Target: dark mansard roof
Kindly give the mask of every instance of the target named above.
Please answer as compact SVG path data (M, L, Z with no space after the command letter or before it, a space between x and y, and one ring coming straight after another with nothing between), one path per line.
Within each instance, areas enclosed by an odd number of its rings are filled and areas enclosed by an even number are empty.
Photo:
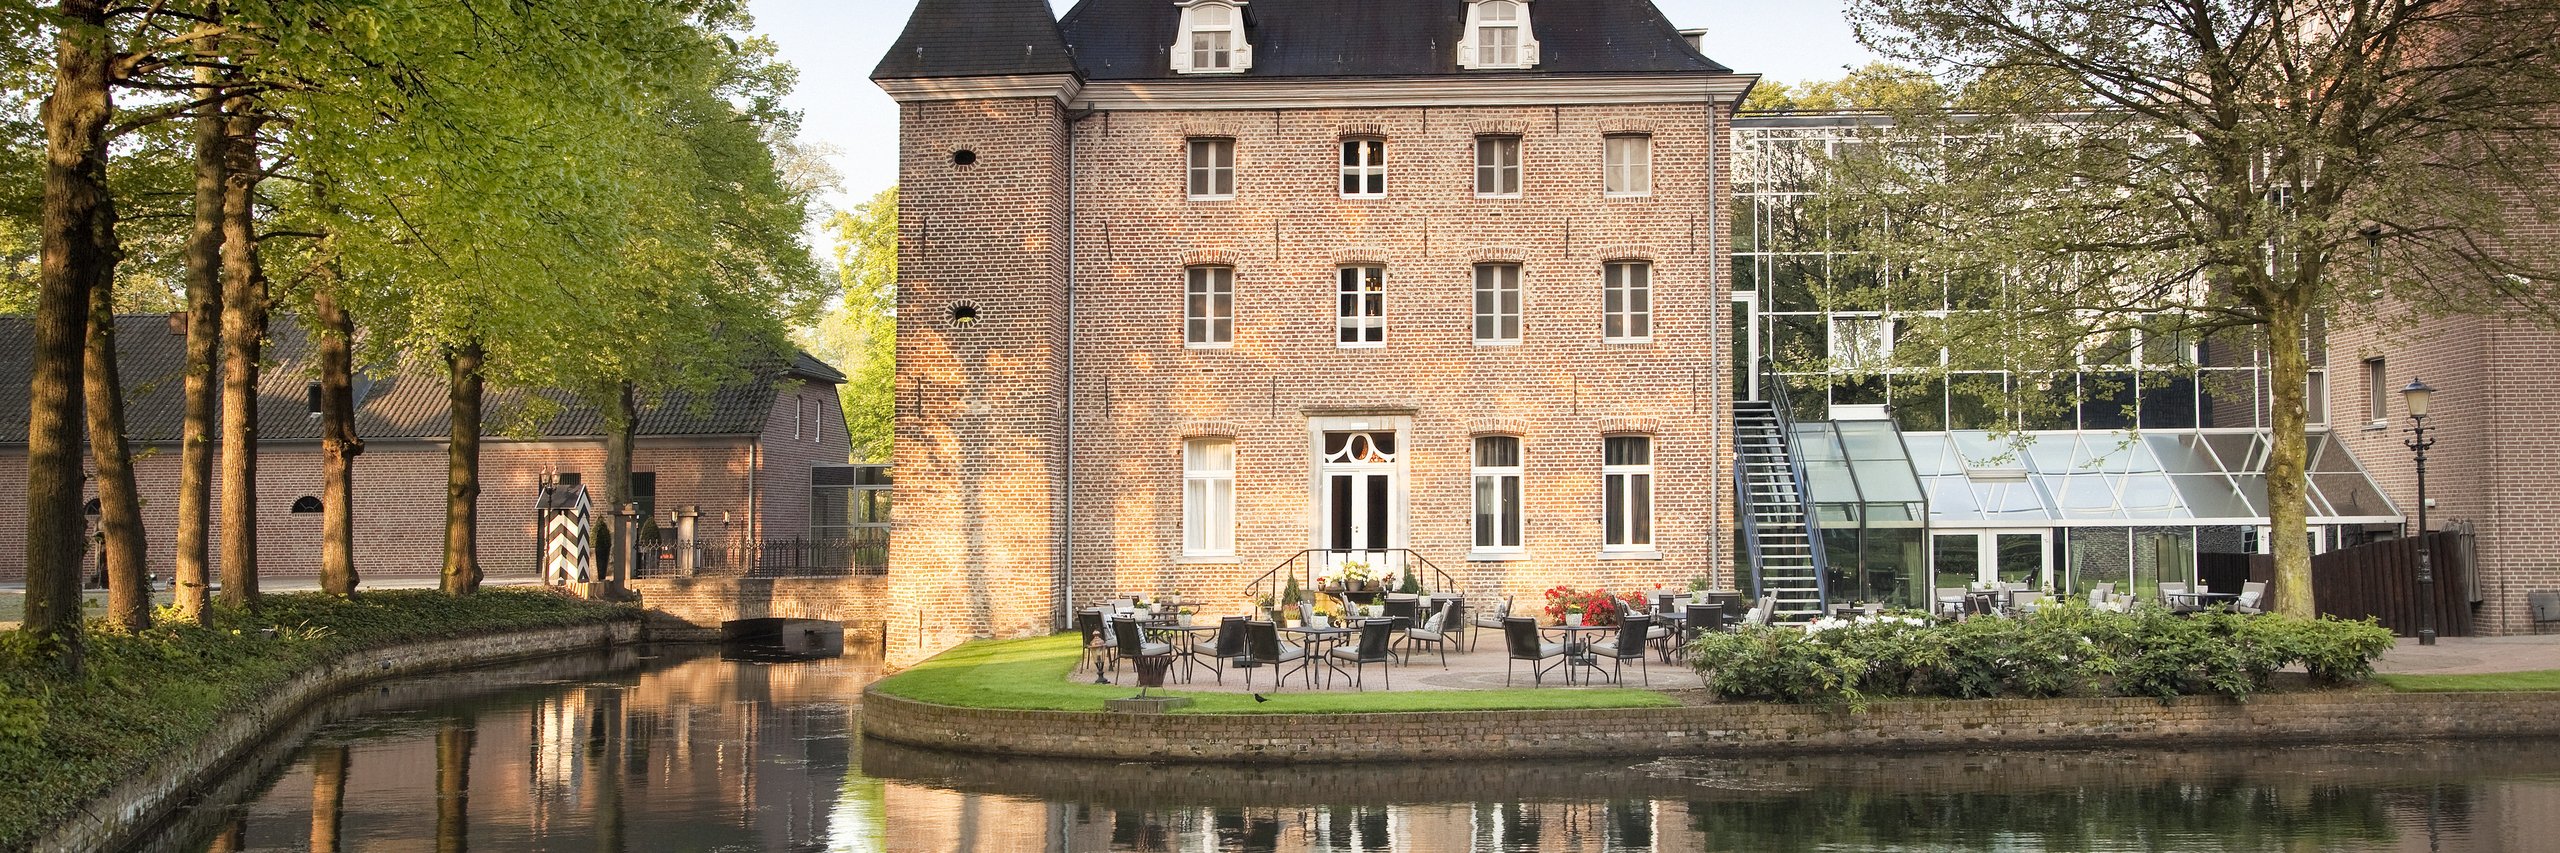
M1077 73L1089 81L1166 80L1196 76L1251 79L1411 77L1415 76L1730 73L1730 69L1698 53L1649 0L1539 0L1530 7L1531 25L1541 50L1537 67L1523 70L1469 70L1458 67L1456 46L1465 25L1469 0L1251 0L1244 8L1246 39L1255 52L1252 68L1237 75L1181 75L1171 70L1168 53L1180 26L1181 12L1172 0L1084 0L1053 24L1043 0L921 0L905 31L871 76L886 79Z

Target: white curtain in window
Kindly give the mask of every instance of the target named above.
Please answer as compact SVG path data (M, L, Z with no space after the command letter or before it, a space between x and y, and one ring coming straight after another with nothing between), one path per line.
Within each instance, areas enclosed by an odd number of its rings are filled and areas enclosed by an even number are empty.
M1219 438L1190 439L1185 444L1185 479L1184 552L1194 556L1224 556L1233 554L1235 446L1231 440Z

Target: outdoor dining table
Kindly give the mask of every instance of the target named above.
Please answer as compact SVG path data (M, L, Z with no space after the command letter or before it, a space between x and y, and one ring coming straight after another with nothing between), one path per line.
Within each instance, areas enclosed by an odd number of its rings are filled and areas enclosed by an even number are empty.
M2209 609L2217 604L2236 603L2240 596L2235 593L2223 593L2204 591L2192 592L2163 596L2173 609L2181 611L2199 611Z
M1562 625L1544 626L1542 630L1560 631L1565 635L1567 665L1566 670L1567 682L1571 685L1575 667L1587 667L1596 671L1600 668L1596 657L1592 655L1588 642L1582 641L1579 637L1585 632L1616 632L1619 626L1613 625L1592 625L1587 623L1578 625Z
M1358 634L1361 628L1355 626L1329 625L1322 627L1298 625L1281 627L1282 632L1302 636L1301 644L1310 659L1319 659L1323 662L1326 673L1325 683L1329 688L1331 674L1342 672L1337 664L1327 652L1346 637ZM1276 672L1274 678L1279 678Z

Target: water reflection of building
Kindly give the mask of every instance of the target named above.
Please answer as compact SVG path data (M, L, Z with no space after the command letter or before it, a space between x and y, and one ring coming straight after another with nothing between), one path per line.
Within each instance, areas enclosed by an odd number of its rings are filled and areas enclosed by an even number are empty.
M330 730L242 816L236 849L444 850L476 849L761 850L826 849L851 762L852 710L841 702L874 675L868 664L841 662L770 666L702 659L632 675L595 679L564 689L555 681L539 681L461 703L442 704L352 730ZM331 775L339 754L344 754L342 799L309 796Z

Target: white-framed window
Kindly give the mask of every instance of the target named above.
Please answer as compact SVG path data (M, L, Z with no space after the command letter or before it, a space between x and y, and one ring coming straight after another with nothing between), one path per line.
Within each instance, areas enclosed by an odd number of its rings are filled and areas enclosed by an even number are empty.
M1834 367L1850 372L1869 372L1883 369L1891 364L1896 336L1896 320L1876 315L1843 314L1831 316L1828 344Z
M1226 348L1233 344L1233 268L1223 266L1194 266L1186 269L1185 307L1185 345L1194 348Z
M1516 552L1522 550L1522 476L1521 440L1517 436L1489 435L1475 438L1473 475L1474 491L1473 550L1479 552Z
M1652 481L1653 471L1650 436L1622 435L1604 437L1604 550L1650 550L1652 546Z
M1235 140L1227 138L1191 138L1187 144L1187 195L1192 200L1228 200L1235 197Z
M1467 69L1518 69L1534 67L1538 64L1539 47L1530 24L1529 0L1476 0L1470 3L1466 27L1458 46L1459 64Z
M1184 552L1186 556L1233 556L1235 450L1233 440L1224 438L1195 438L1184 442L1185 487Z
M1610 196L1644 196L1650 194L1650 136L1638 134L1618 134L1604 137L1604 194Z
M1479 197L1518 197L1521 193L1521 137L1508 135L1485 135L1476 138L1476 163L1475 194Z
M1491 345L1520 343L1521 338L1521 266L1514 264L1494 263L1475 266L1474 337L1475 343Z
M1182 17L1177 41L1170 49L1172 69L1178 73L1197 74L1238 73L1250 69L1252 62L1252 49L1245 39L1242 7L1246 3L1223 0L1191 0L1180 4Z
M808 437L809 431L806 427L807 418L806 409L806 402L804 398L795 393L792 399L794 406L794 439L799 440Z
M1651 340L1650 307L1650 264L1643 261L1617 261L1604 265L1604 341L1611 343L1643 343Z
M1349 138L1341 141L1341 195L1346 198L1383 198L1386 193L1386 169L1384 151L1384 140L1375 138Z
M1338 347L1376 347L1384 345L1383 298L1383 268L1371 266L1347 266L1338 270Z
M2390 422L2389 401L2389 390L2385 360L2381 358L2371 358L2364 361L2365 375L2365 389L2368 402L2368 421L2375 425L2386 425Z

